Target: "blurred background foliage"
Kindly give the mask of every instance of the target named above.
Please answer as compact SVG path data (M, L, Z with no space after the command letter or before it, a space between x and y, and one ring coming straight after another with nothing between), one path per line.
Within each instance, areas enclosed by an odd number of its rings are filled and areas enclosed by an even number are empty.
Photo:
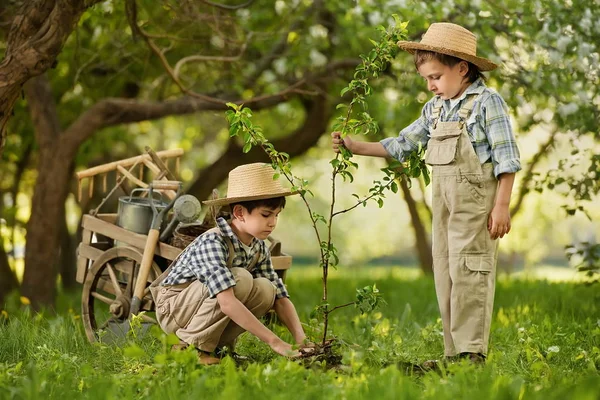
M503 66L488 76L488 85L498 91L508 103L521 150L524 170L518 174L513 197L513 231L502 240L500 269L511 271L544 263L567 265L563 247L572 243L596 243L600 234L598 196L600 88L599 79L600 3L546 0L522 1L450 0L441 1L381 0L340 1L298 0L250 3L240 8L234 0L216 6L204 1L130 0L124 3L137 9L134 22L122 2L108 0L92 6L82 15L60 54L55 67L26 87L10 121L0 169L0 258L22 281L22 292L34 297L36 276L52 281L59 273L63 287L73 287L73 261L80 216L101 201L102 193L96 189L94 198L78 201L74 171L142 153L146 144L158 150L180 147L186 150L180 174L190 192L204 199L217 184L223 191L227 172L236 165L263 159L257 152L243 157L238 140L229 138L223 103L242 100L255 110L254 123L263 127L266 136L292 155L295 173L311 181L317 210L328 205L330 144L329 131L337 112L335 106L344 100L338 94L351 78L359 56L369 50L378 25L389 25L393 13L408 23L410 39L418 40L432 22L449 21L463 25L478 35L478 52ZM340 217L334 236L343 267L374 263L413 265L418 263L415 241L424 239L415 233L407 205L411 201L428 233L430 192L416 181L408 193L389 196L382 210L371 205ZM376 93L368 99L371 115L379 122L383 136L392 136L419 116L422 106L431 97L410 56L402 53L373 85ZM302 203L293 198L282 215L276 234L297 263L316 261L318 252ZM339 186L339 207L353 204L351 193L366 193L386 161L357 157L360 166L353 184ZM25 3L13 1L0 8L0 51L6 50L11 16ZM66 159L55 171L41 161L54 158ZM54 133L46 132L51 123L33 123L40 116L58 123ZM54 293L39 297L39 304L52 304ZM51 249L31 255L25 253L26 240L28 249ZM38 95L46 87L51 102ZM132 25L143 29L144 35L134 32ZM116 200L106 208L116 212ZM65 204L64 215L55 204Z

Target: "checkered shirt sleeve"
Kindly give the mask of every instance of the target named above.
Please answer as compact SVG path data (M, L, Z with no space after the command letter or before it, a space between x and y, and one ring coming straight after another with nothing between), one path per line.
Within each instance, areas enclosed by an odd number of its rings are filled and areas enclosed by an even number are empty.
M284 283L275 271L272 264L271 259L270 253L268 250L264 241L261 241L261 247L259 259L255 268L255 277L262 277L266 278L271 281L276 288L276 298L283 298L285 297L290 298L286 288Z
M422 110L421 116L399 133L398 137L392 137L381 140L381 143L390 156L402 162L404 161L404 157L413 151L418 149L420 143L424 149L427 145L429 139L430 119L433 109L433 99L426 103Z
M496 177L504 173L515 173L521 170L520 155L515 136L512 130L507 105L499 94L492 92L482 103L481 108L482 120L485 126L484 131L491 150L491 157L494 168L494 173Z

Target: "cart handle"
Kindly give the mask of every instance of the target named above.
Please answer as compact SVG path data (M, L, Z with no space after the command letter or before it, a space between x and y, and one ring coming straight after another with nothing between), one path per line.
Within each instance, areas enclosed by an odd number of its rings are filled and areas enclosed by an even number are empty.
M162 181L154 180L151 185L155 190L169 190L178 191L181 187L183 182L179 181L166 180Z

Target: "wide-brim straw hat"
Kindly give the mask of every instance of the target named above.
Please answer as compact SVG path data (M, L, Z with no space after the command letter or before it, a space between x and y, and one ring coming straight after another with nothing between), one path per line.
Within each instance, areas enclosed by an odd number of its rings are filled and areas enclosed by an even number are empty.
M253 163L239 166L230 171L228 178L228 183L227 196L223 198L203 201L204 204L211 205L225 205L239 202L266 199L292 195L297 193L297 191L291 191L283 187L279 181L273 179L275 172L271 165L263 163Z
M423 36L421 42L400 41L397 43L400 48L407 51L412 54L417 50L425 50L449 55L472 63L478 67L481 71L490 71L496 68L498 65L487 59L477 56L477 38L472 32L458 25L450 23L432 23Z

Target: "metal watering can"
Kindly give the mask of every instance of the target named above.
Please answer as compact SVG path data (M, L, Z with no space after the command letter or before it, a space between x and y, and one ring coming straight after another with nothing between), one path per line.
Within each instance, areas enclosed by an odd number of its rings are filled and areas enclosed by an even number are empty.
M162 196L161 192L151 191L147 188L135 188L129 196L123 196L119 197L118 203L117 220L116 224L125 229L142 234L147 234L151 228L153 216L152 204L160 212L168 205L162 200ZM145 192L150 193L148 197L133 196L137 192ZM160 228L161 231L166 227L166 221L163 221ZM154 194L158 194L160 198L154 198Z

